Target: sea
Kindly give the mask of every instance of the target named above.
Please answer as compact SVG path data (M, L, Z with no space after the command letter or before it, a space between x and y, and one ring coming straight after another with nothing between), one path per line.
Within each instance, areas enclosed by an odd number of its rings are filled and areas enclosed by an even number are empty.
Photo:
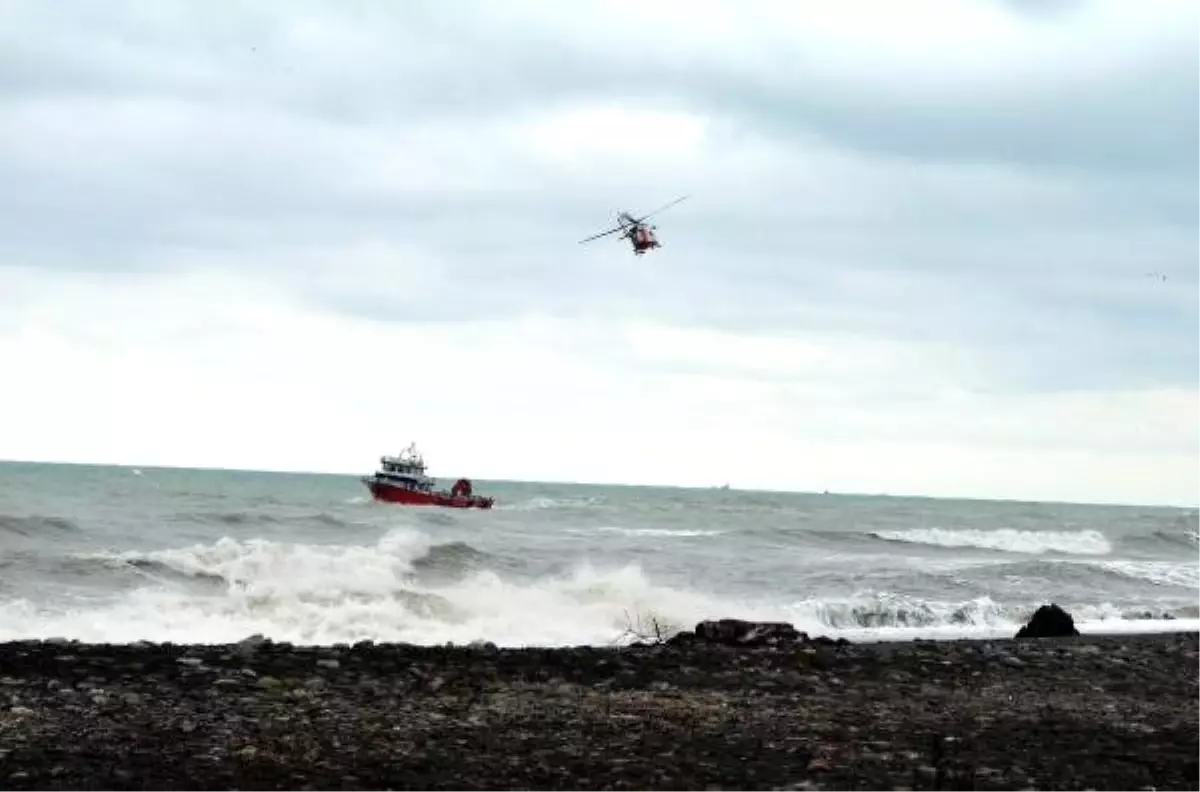
M474 481L475 491L498 499L492 511L376 504L356 476L0 462L0 640L64 638L90 642L230 643L254 634L299 644L402 642L429 645L491 642L499 646L615 645L659 637L715 617L786 621L809 633L866 641L1011 636L1039 605L1054 602L1070 611L1082 633L1157 632L1200 629L1200 566L1197 509L619 486Z

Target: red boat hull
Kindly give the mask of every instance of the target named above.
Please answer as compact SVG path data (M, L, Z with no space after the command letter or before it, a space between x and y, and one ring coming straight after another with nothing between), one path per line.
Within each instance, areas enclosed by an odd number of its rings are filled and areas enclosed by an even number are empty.
M471 508L490 509L494 501L489 497L453 495L445 492L424 492L379 482L371 479L364 479L365 484L371 492L375 500L384 502L420 506L436 506L452 508Z

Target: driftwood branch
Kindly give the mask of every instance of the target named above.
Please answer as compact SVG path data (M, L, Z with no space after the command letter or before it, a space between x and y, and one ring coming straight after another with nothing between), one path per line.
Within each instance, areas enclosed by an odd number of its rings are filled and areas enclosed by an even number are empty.
M644 618L640 612L631 617L628 609L624 610L626 626L622 633L616 637L612 643L626 645L634 643L651 644L662 644L679 631L679 628L652 614Z

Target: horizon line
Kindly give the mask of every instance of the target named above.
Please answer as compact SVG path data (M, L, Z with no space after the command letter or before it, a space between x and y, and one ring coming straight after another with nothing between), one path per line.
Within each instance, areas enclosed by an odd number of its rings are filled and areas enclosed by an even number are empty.
M728 482L710 485L664 484L643 484L624 482L561 480L548 479L544 480L471 477L474 481L504 484L536 485L540 484L593 487L611 487L708 491L715 490L732 492L830 497L885 498L915 500L957 501L1016 504L1199 510L1200 503L1141 503L1117 501L1045 500L1014 497L1000 497L962 496L849 491L763 488L759 487L737 487ZM341 478L360 478L366 474L340 472L209 466L195 466L51 460L0 459L0 464L123 468L133 470L161 470L176 471L336 477Z

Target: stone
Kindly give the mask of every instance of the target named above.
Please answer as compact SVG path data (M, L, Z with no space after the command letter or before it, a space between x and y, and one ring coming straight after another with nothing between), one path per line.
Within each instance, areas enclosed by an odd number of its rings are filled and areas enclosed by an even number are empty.
M751 646L787 642L801 642L807 640L807 635L798 631L792 624L784 622L754 622L737 619L721 619L700 622L693 631L696 638L706 643L739 646Z
M1015 636L1016 639L1027 638L1065 637L1080 635L1074 625L1073 618L1056 604L1052 603L1038 608L1027 624L1019 629Z
M252 657L262 648L270 642L260 634L255 634L243 639L236 644L233 651L239 656L245 658Z

